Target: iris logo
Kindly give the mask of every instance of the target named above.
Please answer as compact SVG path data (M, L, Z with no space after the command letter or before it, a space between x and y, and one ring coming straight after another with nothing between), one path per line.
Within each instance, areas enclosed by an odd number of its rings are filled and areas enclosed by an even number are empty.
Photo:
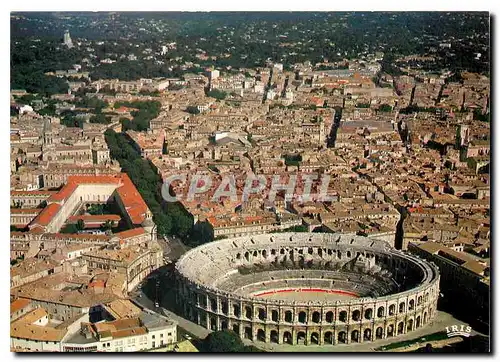
M446 327L447 336L449 337L460 336L469 337L472 330L471 326L465 325L454 325L450 326Z

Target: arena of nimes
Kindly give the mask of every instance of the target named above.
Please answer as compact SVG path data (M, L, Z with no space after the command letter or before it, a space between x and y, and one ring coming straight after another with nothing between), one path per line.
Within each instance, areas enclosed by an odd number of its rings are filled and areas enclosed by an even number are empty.
M423 327L436 316L439 293L439 272L437 266L417 257L395 249L383 241L360 236L320 233L274 233L220 240L205 244L189 251L176 263L177 302L186 318L211 330L231 329L243 338L270 343L307 344L327 344L360 343L393 337Z

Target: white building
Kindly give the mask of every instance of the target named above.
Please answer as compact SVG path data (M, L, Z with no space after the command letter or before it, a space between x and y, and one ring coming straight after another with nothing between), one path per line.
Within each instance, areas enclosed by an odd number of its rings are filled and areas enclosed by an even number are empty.
M218 70L215 69L210 71L210 79L211 81L216 79L219 78L220 74L219 70Z
M69 48L72 48L73 46L72 40L70 36L70 34L68 30L66 30L64 34L63 43L63 44Z

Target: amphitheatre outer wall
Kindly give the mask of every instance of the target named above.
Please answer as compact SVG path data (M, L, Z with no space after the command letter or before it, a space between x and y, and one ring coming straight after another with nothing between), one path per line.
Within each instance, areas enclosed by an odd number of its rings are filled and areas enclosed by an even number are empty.
M202 245L186 253L176 264L177 292L177 302L186 318L210 330L232 329L244 339L269 343L307 344L325 344L360 343L389 338L406 333L426 325L436 316L439 293L439 271L435 265L417 257L397 250L382 241L354 235L310 233L277 233L227 239ZM278 291L292 292L304 291L345 293L355 298L335 300L280 300Z

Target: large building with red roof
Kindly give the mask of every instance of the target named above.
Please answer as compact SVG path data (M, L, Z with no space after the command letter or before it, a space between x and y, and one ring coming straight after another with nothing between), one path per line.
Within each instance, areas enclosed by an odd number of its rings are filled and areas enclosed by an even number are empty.
M145 231L152 235L154 225L151 212L127 174L123 173L119 173L115 175L91 176L69 176L68 181L59 192L53 194L46 200L47 205L33 220L29 225L30 230L34 231L38 230L44 232L57 233L69 218L73 217L75 212L81 208L85 203L93 203L116 202L130 227L130 228L143 227Z

